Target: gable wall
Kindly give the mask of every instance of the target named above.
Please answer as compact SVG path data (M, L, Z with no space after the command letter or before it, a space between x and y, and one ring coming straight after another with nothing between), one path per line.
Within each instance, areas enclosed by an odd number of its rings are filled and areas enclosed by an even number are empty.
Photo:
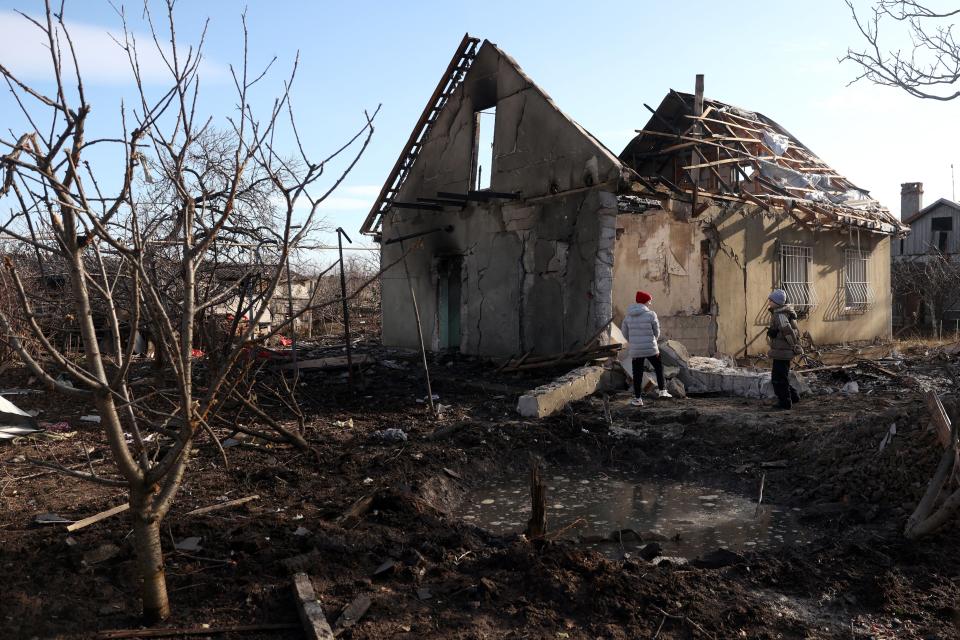
M499 192L522 191L523 199L473 202L462 210L448 208L438 212L395 208L383 216L383 240L451 225L453 233L440 232L401 243L383 245L381 259L384 266L396 261L411 245L420 247L382 277L383 341L386 346L419 347L407 275L416 295L427 348L439 348L444 311L440 302L438 260L451 255L462 256L460 323L460 349L466 353L501 356L527 352L556 353L581 345L610 317L616 205L615 193L620 173L619 162L575 125L496 48L485 43L469 73L436 121L396 201L415 202L418 197L434 197L441 191L464 193L470 189L473 158L475 110L497 105L491 190Z
M951 217L953 221L953 230L948 237L947 253L960 253L960 211L942 202L910 225L911 231L908 237L902 240L903 250L901 254L901 239L892 239L892 252L893 256L926 254L932 246L936 246L936 241L931 230L931 219L937 217Z

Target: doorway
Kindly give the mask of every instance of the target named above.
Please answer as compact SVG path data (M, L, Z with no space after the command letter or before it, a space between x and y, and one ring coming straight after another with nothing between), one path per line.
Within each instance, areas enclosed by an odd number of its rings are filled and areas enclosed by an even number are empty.
M439 346L440 350L459 349L461 341L461 332L460 323L462 291L462 275L463 257L459 255L440 257L437 262L438 284L438 310Z

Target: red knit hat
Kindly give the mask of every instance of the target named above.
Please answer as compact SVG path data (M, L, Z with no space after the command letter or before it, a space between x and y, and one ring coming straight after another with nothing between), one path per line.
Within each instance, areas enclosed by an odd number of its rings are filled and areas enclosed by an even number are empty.
M652 300L652 296L648 293L644 291L638 291L636 294L636 302L640 304L646 304Z

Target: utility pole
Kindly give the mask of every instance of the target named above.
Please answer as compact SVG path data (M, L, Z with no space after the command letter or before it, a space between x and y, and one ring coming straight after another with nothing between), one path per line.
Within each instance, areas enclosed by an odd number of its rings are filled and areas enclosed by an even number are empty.
M338 246L340 266L341 293L342 301L345 340L348 371L348 381L352 387L353 381L352 350L350 333L349 316L346 288L345 265L343 257L343 252L342 239L346 238L348 242L352 244L352 241L341 226L336 229L338 240Z

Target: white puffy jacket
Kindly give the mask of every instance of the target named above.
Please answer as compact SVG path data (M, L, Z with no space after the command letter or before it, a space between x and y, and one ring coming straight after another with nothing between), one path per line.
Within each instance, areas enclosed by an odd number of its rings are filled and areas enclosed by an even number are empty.
M643 304L633 304L628 307L621 329L624 336L628 341L631 358L636 358L652 356L659 354L658 339L660 335L660 324L656 313Z

